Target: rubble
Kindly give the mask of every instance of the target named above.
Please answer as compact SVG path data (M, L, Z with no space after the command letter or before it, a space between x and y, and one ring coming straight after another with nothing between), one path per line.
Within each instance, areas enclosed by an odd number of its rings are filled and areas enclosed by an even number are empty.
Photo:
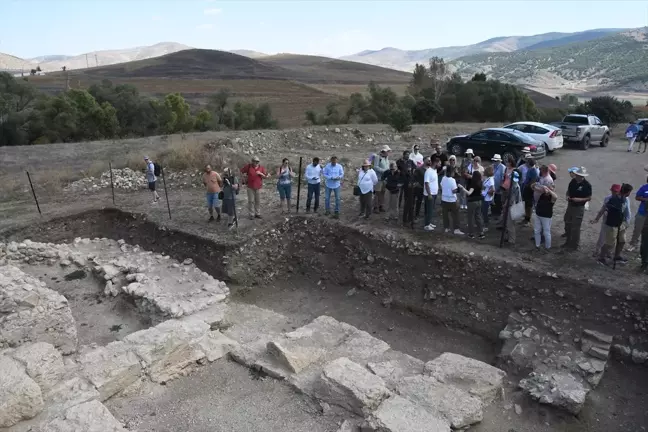
M520 381L519 386L523 390L539 403L551 405L555 407L563 409L575 415L579 413L584 405L586 397L589 392L589 388L580 380L573 375L567 372L560 372L556 371L548 373L539 373L533 372L526 378Z
M27 374L18 362L6 356L0 355L0 427L9 427L16 424L23 419L30 419L34 417L42 411L44 405L41 390L37 383L31 378Z

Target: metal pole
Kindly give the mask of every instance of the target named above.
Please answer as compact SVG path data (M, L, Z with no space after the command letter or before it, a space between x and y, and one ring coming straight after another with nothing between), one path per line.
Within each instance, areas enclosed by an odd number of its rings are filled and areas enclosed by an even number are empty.
M28 171L26 171L26 172L31 189L37 208L40 215L42 215L42 214L38 201L33 185L30 175Z
M111 187L112 197L113 207L115 204L115 198L114 187L113 174L111 162L109 162L110 175Z
M171 219L171 214L169 201L168 196L166 183L165 179L165 175L163 167L160 167L163 180L165 195L166 200L168 209L169 219Z
M300 197L301 184L302 176L302 165L303 157L300 157L299 161L298 176L297 198L296 209L296 213L300 212L299 211Z

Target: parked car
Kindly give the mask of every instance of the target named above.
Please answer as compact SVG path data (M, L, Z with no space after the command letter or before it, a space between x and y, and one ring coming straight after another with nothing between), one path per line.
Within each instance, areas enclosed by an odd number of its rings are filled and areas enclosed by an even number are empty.
M578 145L580 149L585 150L589 148L591 143L599 143L602 148L608 145L610 137L610 132L608 127L602 123L598 117L592 115L578 114L569 114L563 118L563 122L551 123L554 126L561 127L565 144L573 143Z
M476 156L489 160L496 154L500 154L505 161L510 156L516 160L522 155L522 151L526 146L530 149L532 156L536 159L541 159L545 157L546 152L544 143L533 138L526 134L514 129L498 128L489 128L467 135L456 136L449 139L446 145L448 152L458 156L463 155L467 149L472 149Z
M502 127L508 129L514 129L524 133L537 140L544 142L547 152L551 153L556 150L563 147L563 140L562 131L559 127L537 122L516 122Z

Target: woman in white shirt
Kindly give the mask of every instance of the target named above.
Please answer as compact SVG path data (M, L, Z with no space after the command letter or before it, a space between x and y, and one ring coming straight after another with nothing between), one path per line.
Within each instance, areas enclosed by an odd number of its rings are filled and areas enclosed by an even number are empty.
M454 173L452 169L447 169L441 182L442 202L442 212L444 229L446 233L451 232L451 227L449 219L452 216L452 229L455 235L463 235L464 233L460 230L459 215L459 209L457 199L457 193L460 189L456 181L453 177Z
M493 203L494 193L495 195L494 182L494 170L492 166L488 166L490 167L485 168L485 178L483 182L482 189L482 194L483 198L482 205L482 214L484 225L484 231L488 231L489 216L490 208Z
M371 167L371 162L367 159L363 164L361 169L358 174L357 188L359 189L360 211L360 216L364 216L366 220L370 217L372 210L372 202L374 187L379 181L375 172Z

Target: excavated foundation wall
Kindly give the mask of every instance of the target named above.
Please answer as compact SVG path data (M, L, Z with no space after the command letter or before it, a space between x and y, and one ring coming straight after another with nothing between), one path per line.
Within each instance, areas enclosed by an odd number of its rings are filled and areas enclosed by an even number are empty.
M410 310L428 319L459 327L495 340L504 327L511 312L525 311L552 317L556 323L556 334L566 327L574 329L596 329L615 336L615 342L627 343L628 338L639 344L644 340L648 326L648 297L621 293L613 287L600 287L548 273L540 273L501 261L476 255L452 253L421 242L410 242L398 239L392 234L370 232L312 218L294 217L251 239L242 240L241 245L222 245L198 236L161 227L142 216L113 209L85 213L0 234L8 240L37 239L50 242L70 241L76 237L102 237L121 239L155 252L165 252L177 259L192 258L197 266L214 277L232 284L252 286L297 275L312 278L314 284L324 282L366 290L380 297L386 307L398 307Z

